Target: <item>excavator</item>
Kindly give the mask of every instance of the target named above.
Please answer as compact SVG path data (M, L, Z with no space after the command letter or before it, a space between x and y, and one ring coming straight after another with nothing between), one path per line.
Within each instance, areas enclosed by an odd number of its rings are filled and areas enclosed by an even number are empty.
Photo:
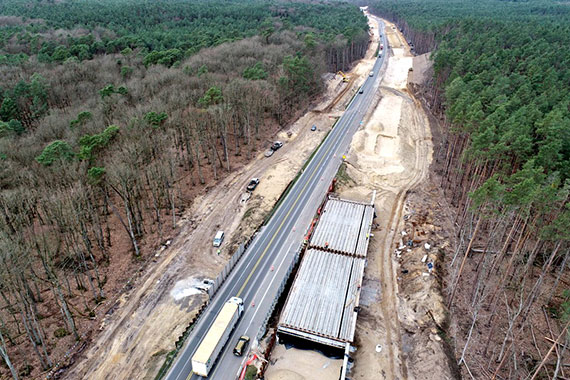
M342 78L342 82L347 83L350 81L347 75L342 72L343 71L338 71L337 75L338 74L341 75L343 79Z

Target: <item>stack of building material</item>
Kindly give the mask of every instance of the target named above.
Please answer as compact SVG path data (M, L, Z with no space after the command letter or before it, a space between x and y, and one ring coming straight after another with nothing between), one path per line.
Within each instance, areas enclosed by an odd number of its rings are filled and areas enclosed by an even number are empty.
M353 255L365 257L367 249L370 230L374 213L374 209L371 205L349 201L334 199L330 199L326 203L310 241L310 247L346 255Z

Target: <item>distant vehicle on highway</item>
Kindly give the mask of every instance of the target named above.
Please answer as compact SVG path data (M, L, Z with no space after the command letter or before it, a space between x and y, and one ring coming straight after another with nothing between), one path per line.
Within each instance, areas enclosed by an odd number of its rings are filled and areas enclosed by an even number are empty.
M260 182L258 178L252 178L247 186L247 190L249 191L253 191L259 183Z
M311 131L316 131L317 129L316 125L314 125L311 127Z
M223 231L218 231L215 236L213 242L213 246L216 247L220 247L225 235Z
M224 305L217 316L210 329L198 347L191 360L192 367L192 371L199 376L207 377L210 371L214 365L218 356L227 342L231 333L243 312L243 299L236 297L231 297Z
M265 157L271 157L273 155L274 151L274 150L271 149L269 150L264 153Z
M282 147L283 145L284 144L280 141L276 141L272 144L271 148L274 152L275 151Z
M249 337L244 335L240 337L235 347L234 348L233 352L235 356L242 356L249 343L250 339Z

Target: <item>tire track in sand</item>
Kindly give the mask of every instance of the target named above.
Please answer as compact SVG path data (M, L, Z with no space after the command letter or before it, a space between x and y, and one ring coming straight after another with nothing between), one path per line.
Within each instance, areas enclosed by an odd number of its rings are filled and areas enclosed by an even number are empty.
M429 161L431 139L425 128L419 128L423 125L428 126L428 122L424 115L424 121L419 121L420 117L418 110L414 110L412 115L415 120L411 124L417 133L415 141L415 160L412 174L407 183L403 183L397 194L389 216L387 232L382 242L381 259L379 263L381 276L384 280L382 303L382 310L386 331L386 345L388 352L391 376L386 377L394 379L400 378L408 379L406 364L402 357L402 343L398 313L398 296L397 271L394 265L392 252L396 242L397 232L400 228L405 201L408 191L417 186L427 175L429 167ZM409 97L402 94L403 97Z

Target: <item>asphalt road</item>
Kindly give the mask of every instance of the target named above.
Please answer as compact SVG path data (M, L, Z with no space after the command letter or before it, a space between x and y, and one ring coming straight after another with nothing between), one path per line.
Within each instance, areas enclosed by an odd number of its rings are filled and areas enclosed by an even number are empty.
M248 335L252 341L249 347L255 347L255 339L277 297L280 288L294 259L295 254L326 191L342 162L342 156L347 152L353 135L358 129L364 116L372 104L374 93L378 91L381 75L378 75L383 64L388 45L384 32L384 25L380 22L384 50L381 58L376 60L373 70L374 76L368 77L363 85L364 94L357 94L301 175L266 226L261 230L216 294L195 327L165 378L171 380L201 379L203 377L192 374L191 358L203 338L223 305L230 297L235 296L244 299L244 312L229 340L208 378L224 380L235 379L246 356L237 357L232 354L233 347L241 335ZM287 154L286 144L278 154Z

